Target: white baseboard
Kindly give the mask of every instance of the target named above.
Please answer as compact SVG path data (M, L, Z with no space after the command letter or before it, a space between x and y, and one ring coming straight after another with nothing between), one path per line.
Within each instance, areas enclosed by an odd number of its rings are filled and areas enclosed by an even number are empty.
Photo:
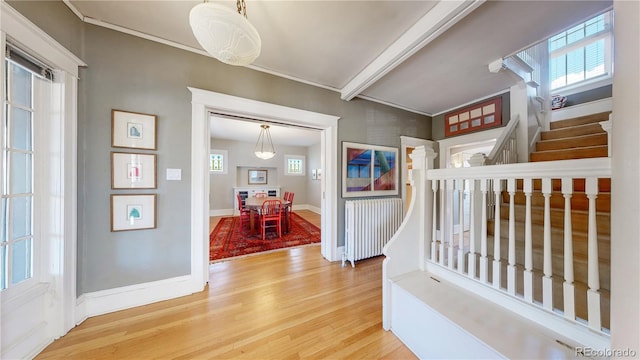
M76 325L90 317L153 303L160 301L176 298L192 294L203 290L203 285L194 281L190 275L186 275L168 279L99 291L84 294L79 297L76 306Z
M579 116L600 113L610 111L612 111L612 97L581 104L571 106L555 110L552 111L552 122L562 120L574 118Z
M321 208L310 205L309 206L308 204L306 209L313 212L317 214L321 214ZM294 208L295 210L295 205Z
M214 210L210 210L209 212L209 216L234 216L234 209L218 209Z

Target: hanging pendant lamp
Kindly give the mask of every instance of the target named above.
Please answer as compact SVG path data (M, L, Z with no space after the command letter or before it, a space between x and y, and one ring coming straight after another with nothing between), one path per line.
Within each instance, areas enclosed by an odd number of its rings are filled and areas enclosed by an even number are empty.
M275 155L275 149L270 134L269 125L261 125L261 129L254 151L255 156L261 159L272 159Z
M220 61L230 65L243 66L251 64L260 54L261 48L261 39L256 29L248 20L246 14L246 5L244 0L237 0L237 13L229 8L217 3L206 2L194 6L190 12L189 20L192 31L199 44L212 56Z

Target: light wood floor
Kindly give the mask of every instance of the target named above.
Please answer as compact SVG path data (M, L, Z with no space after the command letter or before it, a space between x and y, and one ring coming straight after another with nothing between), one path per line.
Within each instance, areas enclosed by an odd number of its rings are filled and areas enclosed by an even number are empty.
M320 246L316 245L256 255L210 265L210 283L204 291L189 296L95 317L88 319L44 350L36 359L227 359L234 358L257 359L417 359L393 334L382 329L381 270L382 256L357 262L355 269L326 261L320 254Z

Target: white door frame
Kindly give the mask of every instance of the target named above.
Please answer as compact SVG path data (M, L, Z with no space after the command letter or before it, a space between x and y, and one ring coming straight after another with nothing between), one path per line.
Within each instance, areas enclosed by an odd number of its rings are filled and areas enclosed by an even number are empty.
M208 232L209 228L209 176L208 165L210 145L209 112L213 112L233 116L281 122L287 124L307 126L321 130L321 163L323 170L321 186L321 251L323 256L330 261L339 261L337 242L337 123L339 117L242 98L200 89L188 87L192 94L191 181L191 273L195 280L203 284L208 282L209 266Z

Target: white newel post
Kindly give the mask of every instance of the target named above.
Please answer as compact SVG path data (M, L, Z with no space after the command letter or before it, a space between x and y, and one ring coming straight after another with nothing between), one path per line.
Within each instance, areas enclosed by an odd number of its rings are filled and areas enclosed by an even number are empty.
M550 178L542 178L542 192L544 199L544 227L543 234L544 238L543 243L543 273L544 275L542 280L543 290L543 308L549 311L553 311L553 302L552 263L551 240L550 200L552 188Z
M516 263L515 220L515 210L514 201L516 189L516 182L514 178L507 179L507 189L509 196L509 220L508 243L508 256L507 279L507 288L509 293L513 296L515 296L516 290Z
M424 260L430 256L427 252L428 246L431 242L433 222L432 205L434 201L433 192L429 189L426 175L427 169L433 168L433 161L437 154L431 149L427 149L423 146L418 146L411 154L413 166L410 182L412 189L412 197L409 208L403 222L394 235L383 249L383 253L386 257L383 263L383 327L386 331L391 329L391 284L396 276L413 271L424 270Z
M500 208L501 200L501 196L503 188L501 179L493 179L493 190L495 199L494 212L494 243L493 266L492 283L494 288L500 288L501 286L502 273L501 268L501 212Z
M524 180L523 185L523 189L525 196L525 267L523 276L524 286L524 297L527 302L533 302L533 259L532 236L532 211L531 213L532 206L531 201L533 186L532 187L533 180L529 178Z
M561 178L562 188L562 193L565 199L564 216L564 278L565 280L563 284L564 313L566 318L570 320L575 320L575 301L574 278L573 255L573 239L571 217L571 199L573 192L573 179L569 178Z

